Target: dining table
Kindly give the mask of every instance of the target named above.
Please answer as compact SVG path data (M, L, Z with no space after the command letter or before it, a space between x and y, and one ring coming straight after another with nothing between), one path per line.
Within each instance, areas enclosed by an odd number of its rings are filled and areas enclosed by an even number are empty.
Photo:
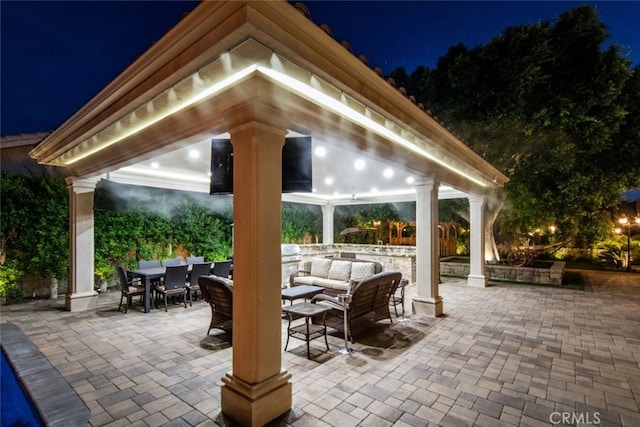
M165 277L166 273L166 267L157 267L153 268L149 268L130 270L127 271L128 276L136 278L140 278L141 281L144 285L144 295L143 299L144 305L144 312L147 313L151 310L151 291L152 281L160 280L161 278Z
M155 267L153 268L149 268L130 270L126 271L128 276L134 278L139 278L144 285L144 312L147 313L151 310L151 294L152 284L154 281L158 281L166 276L166 267ZM189 281L189 277L192 267L192 263L188 267L188 275L184 280ZM211 272L213 269L213 263L211 263Z

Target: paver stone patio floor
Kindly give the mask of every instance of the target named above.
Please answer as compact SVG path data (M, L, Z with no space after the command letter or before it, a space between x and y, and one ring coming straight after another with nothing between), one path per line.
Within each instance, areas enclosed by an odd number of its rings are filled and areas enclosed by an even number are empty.
M438 319L412 316L410 301L416 287L407 287L406 322L381 322L353 345L354 355L342 355L337 352L344 342L340 334L330 332L328 353L322 339L311 342L311 360L307 359L305 342L292 339L282 359L282 367L293 375L293 409L270 425L313 426L526 426L581 425L640 426L640 273L583 272L584 291L500 283L484 288L468 287L462 279L444 278L440 288L446 314ZM98 310L73 314L64 310L64 296L56 301L41 300L1 307L1 322L17 324L67 380L91 410L90 426L234 425L220 414L220 379L231 370L232 349L220 330L205 336L211 312L207 304L199 300L186 310L181 304L146 314L136 305L126 315L117 311L119 292L100 294Z

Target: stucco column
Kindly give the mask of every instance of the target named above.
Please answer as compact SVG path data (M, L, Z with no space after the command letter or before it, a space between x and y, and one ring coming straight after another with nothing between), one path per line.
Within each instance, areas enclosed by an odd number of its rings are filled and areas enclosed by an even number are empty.
M485 212L484 214L485 199L483 196L469 195L470 209L470 273L467 279L467 284L473 286L482 287L486 287L488 283L486 275L485 250Z
M282 351L281 342L281 180L281 154L289 118L277 109L256 102L239 105L224 114L229 125L234 154L234 234L233 345L232 372L222 378L221 401L222 412L244 426L262 426L292 408L292 392L291 375L281 368Z
M439 181L432 177L424 177L415 182L416 194L416 227L417 231L416 248L416 294L413 298L412 309L414 314L436 317L443 315L443 306L442 299L439 295L439 247L438 216L438 197Z
M334 244L334 217L335 205L321 205L322 212L323 224L323 233L322 244Z
M98 304L98 294L94 289L94 194L98 178L78 178L70 177L66 179L69 192L69 222L70 226L69 241L69 253L70 263L68 292L65 301L66 310L74 312L95 309Z

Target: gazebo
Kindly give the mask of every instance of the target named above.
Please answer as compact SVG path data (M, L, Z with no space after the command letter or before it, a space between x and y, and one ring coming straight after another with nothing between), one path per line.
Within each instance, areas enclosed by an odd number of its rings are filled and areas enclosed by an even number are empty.
M72 311L94 309L98 298L93 289L93 201L96 184L101 177L124 183L209 192L211 139L229 138L233 147L234 263L234 289L233 370L222 379L222 411L244 425L263 425L291 408L291 375L281 367L280 287L272 284L280 282L280 252L281 204L283 200L321 205L323 210L323 236L333 236L333 210L338 204L416 201L416 232L417 294L412 302L414 313L438 317L444 311L438 291L438 199L464 197L470 200L471 236L471 272L468 284L485 287L483 206L487 193L506 184L507 178L461 142L401 88L397 88L368 65L365 57L353 54L348 43L334 40L328 27L314 25L304 8L281 1L259 2L202 2L75 114L30 152L39 163L67 168L70 197L70 284L65 307ZM310 136L313 142L313 192L281 194L282 149L286 136Z

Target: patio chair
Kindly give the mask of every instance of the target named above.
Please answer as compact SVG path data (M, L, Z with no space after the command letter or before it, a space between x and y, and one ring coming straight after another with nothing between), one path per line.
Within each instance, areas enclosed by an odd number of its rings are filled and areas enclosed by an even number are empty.
M156 304L158 297L163 296L164 302L165 312L168 311L167 301L169 296L175 297L181 295L183 299L185 308L187 308L187 290L186 285L188 265L180 265L178 266L170 266L166 268L166 273L164 282L155 285L156 300Z
M231 265L231 261L229 260L225 260L227 261L218 261L214 262L212 274L216 276L221 277L226 279L229 278Z
M141 259L138 263L139 269L157 268L161 268L160 261L158 260L150 260L146 261Z
M177 258L174 258L170 259L163 259L162 262L162 266L165 267L178 266L182 265L182 263L181 259Z
M141 302L144 294L144 286L140 285L139 279L135 281L127 277L126 270L121 266L116 266L119 281L121 290L121 297L119 306L118 311L121 309L123 300L126 298L125 310L124 311L125 315L128 311L128 307L132 304L132 297L139 295L141 298Z
M198 263L192 265L192 268L189 282L187 282L187 292L190 305L191 307L192 303L192 299L197 299L197 294L200 289L199 285L198 280L200 276L208 276L211 271L211 263Z
M232 284L230 280L211 275L209 276L200 276L198 280L203 297L210 305L212 311L212 315L207 334L209 335L210 330L214 328L221 329L226 332L229 336L232 336L233 301Z
M394 295L402 277L402 272L384 272L368 277L353 286L351 290L351 301L348 305L346 312L347 318L347 331L344 331L344 309L338 298L318 293L310 302L329 305L332 309L326 316L325 320L327 326L347 334L351 342L355 342L354 337L380 320L388 319L393 324L389 308L390 298ZM322 318L312 318L313 323L322 323Z
M204 256L191 256L193 257L188 257L187 256L186 261L188 265L195 264L204 263Z

